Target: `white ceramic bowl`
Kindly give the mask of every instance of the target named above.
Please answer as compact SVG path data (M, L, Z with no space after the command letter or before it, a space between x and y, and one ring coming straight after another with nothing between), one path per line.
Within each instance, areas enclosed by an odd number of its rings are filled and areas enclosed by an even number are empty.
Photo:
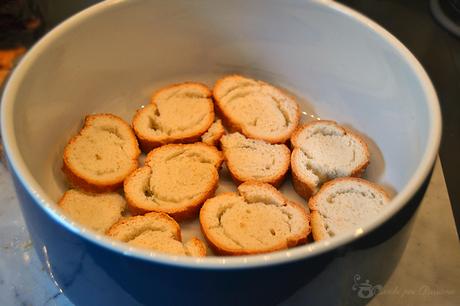
M202 300L192 289L197 281L207 283L215 296L229 302L236 292L243 292L246 301L255 301L257 293L243 289L249 281L267 278L266 288L274 286L274 276L308 268L313 262L325 264L307 277L280 285L279 294L266 290L267 301L278 302L302 286L311 289L324 268L338 256L351 256L350 246L372 240L379 245L396 234L386 229L383 235L371 236L395 218L404 226L418 204L438 150L441 133L441 119L438 101L432 84L421 66L410 52L390 34L369 19L333 1L234 1L222 2L201 0L191 2L185 1L106 1L77 14L53 30L32 48L18 66L7 85L2 102L2 134L6 152L16 184L24 215L37 252L55 270L53 277L73 301L85 303L150 303L149 293L154 290L158 301L183 301L186 291L192 304ZM306 120L313 116L335 120L361 132L369 141L372 157L366 176L395 192L392 202L380 216L349 233L324 241L266 255L238 257L183 258L139 251L84 230L60 215L56 203L66 187L60 170L63 147L80 126L82 118L88 113L111 112L130 120L136 108L147 102L153 90L171 82L199 81L212 85L216 79L230 73L244 74L279 86L298 96ZM161 285L166 275L175 275L183 280L175 283L184 294L173 294L170 287ZM127 275L134 269L141 280L156 284L156 289L135 284L137 277ZM398 217L412 199L415 208L402 217ZM100 280L97 285L85 286L84 277ZM297 197L286 183L282 189L291 198ZM82 263L75 254L82 254L93 261ZM86 267L83 273L72 276L78 265ZM194 224L186 224L186 234L195 231ZM71 276L80 287L66 283ZM233 284L227 293L223 288L224 284ZM257 278L254 271L267 276ZM104 290L111 290L111 295L104 294ZM231 188L228 181L223 188ZM70 254L67 261L61 257Z

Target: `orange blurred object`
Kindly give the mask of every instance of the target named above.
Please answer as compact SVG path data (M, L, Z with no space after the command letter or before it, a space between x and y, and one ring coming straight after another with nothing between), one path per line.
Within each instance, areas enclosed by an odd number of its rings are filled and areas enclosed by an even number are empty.
M15 60L20 56L25 53L26 49L23 47L19 47L17 48L0 50L0 86L6 78L12 68L13 68Z
M11 69L16 58L21 55L25 53L26 49L23 47L19 47L17 48L0 50L0 69L4 70L5 69Z

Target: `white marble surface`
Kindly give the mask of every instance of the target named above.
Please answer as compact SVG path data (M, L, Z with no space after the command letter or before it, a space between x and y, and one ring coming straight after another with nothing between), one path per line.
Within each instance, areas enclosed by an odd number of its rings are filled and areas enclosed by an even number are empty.
M39 261L33 248L21 214L18 201L14 191L12 180L3 163L0 163L0 272L0 305L4 306L15 305L72 305L67 299L52 282L45 269Z
M421 207L417 213L410 239L401 259L397 267L381 292L370 301L369 305L375 306L386 305L415 305L419 306L430 305L444 306L460 304L460 245L455 231L455 227L441 167L439 161L436 165L433 177ZM72 305L68 299L59 291L48 276L46 268L41 265L33 249L21 215L10 177L3 164L0 164L0 239L0 305Z

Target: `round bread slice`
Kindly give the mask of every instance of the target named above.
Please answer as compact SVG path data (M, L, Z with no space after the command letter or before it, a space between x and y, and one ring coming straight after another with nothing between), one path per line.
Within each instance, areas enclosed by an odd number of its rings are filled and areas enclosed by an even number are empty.
M299 123L300 115L300 111L299 106L294 99L276 88L264 82L236 75L231 75L223 78L217 81L213 90L213 95L216 102L217 109L225 125L232 131L237 131L251 138L264 140L271 143L283 143L287 141Z
M219 177L218 172L223 160L222 154L215 147L200 143L192 144L171 144L152 150L148 155L145 161L145 166L138 169L125 180L124 187L125 194L130 210L134 214L141 214L151 211L167 213L177 220L188 218L195 216L205 200L213 195L217 187Z
M133 120L133 127L143 151L148 152L154 148L169 143L191 143L200 140L201 135L205 133L210 127L214 120L214 108L212 98L212 94L208 87L202 84L188 82L169 86L161 89L154 94L150 104L138 110Z
M280 185L283 181L289 168L290 162L290 151L286 145L282 144L271 144L262 140L249 139L237 132L226 135L221 138L222 149L227 166L232 177L236 184L240 184L247 181L254 181L268 183L276 187Z
M322 184L334 178L351 176L355 177L359 177L369 164L369 152L366 143L358 136L342 127L333 121L323 120L317 120L299 127L292 136L291 143L293 147L293 151L291 157L291 166L293 185L297 193L304 198L308 198L318 190Z
M209 145L216 146L221 138L225 133L225 130L220 119L217 119L211 126L206 133L201 136L201 138L202 142L207 144Z
M88 193L78 190L71 189L65 192L58 204L62 210L64 214L72 220L97 232L104 233L115 223L122 217L122 213L126 208L126 203L123 197L117 193L104 193L102 194Z
M200 222L203 234L210 245L218 255L246 255L270 252L295 246L305 242L310 231L309 216L306 210L298 204L289 201L275 188L269 184L254 182L245 182L238 187L238 193L224 193L207 200L200 211Z
M174 255L191 256L201 257L206 255L206 248L203 242L197 238L193 238L183 244L181 240L180 225L173 219L166 214L153 212L142 216L136 216L125 218L116 223L107 231L107 235L115 239L129 244L135 247L151 250Z
M390 200L386 192L379 186L366 180L359 178L345 177L347 178L338 178L324 184L318 192L308 201L308 205L311 211L311 221L313 238L316 241L339 235L348 231L354 230L364 223L377 217Z
M63 171L67 176L72 186L91 192L102 192L113 191L121 187L125 178L138 167L138 159L140 152L136 138L132 130L128 124L120 118L111 114L98 114L86 116L84 125L79 134L72 138L65 148L63 159Z

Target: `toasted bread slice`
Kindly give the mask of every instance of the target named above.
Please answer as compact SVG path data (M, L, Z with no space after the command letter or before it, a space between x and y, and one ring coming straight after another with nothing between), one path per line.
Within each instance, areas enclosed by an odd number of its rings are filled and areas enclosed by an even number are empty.
M214 120L214 109L211 91L203 84L190 82L168 86L157 91L153 96L150 104L138 110L133 120L133 127L143 151L148 152L154 148L165 144L174 143L191 143L200 140L201 135L205 133L210 127Z
M225 130L220 119L217 119L211 126L206 133L201 136L201 139L203 143L214 146L218 145L219 141L224 134L225 134Z
M133 132L128 124L120 118L111 114L87 115L84 125L79 134L72 138L65 148L63 159L63 171L67 176L72 186L91 192L102 192L113 191L121 187L125 178L138 167L138 159L140 152L136 138Z
M303 197L308 198L316 192L322 184L334 178L351 176L355 177L359 177L369 164L369 152L366 143L357 135L345 129L333 121L321 120L317 120L299 127L292 136L291 143L293 147L293 151L291 157L291 166L293 185L297 193Z
M217 109L226 127L231 131L237 131L251 138L264 140L270 143L283 143L287 141L299 123L300 115L300 109L298 104L293 98L274 87L266 83L237 75L231 75L223 78L217 81L213 90L213 94L216 104Z
M349 177L335 179L324 184L318 192L308 200L308 205L311 211L311 221L313 238L317 241L338 235L357 228L364 223L376 217L388 203L390 200L386 192L379 186L364 179Z
M72 189L65 192L58 204L62 210L64 214L74 221L97 232L104 233L122 217L122 213L126 208L126 203L123 197L117 193L101 193L103 194L88 193L78 190Z
M125 218L116 223L107 231L107 235L122 242L126 242L135 247L176 255L201 257L206 255L206 248L202 241L194 237L186 243L182 243L181 238L180 228L179 224L166 214L153 212L142 216L136 216Z
M248 138L237 132L226 135L221 138L222 149L227 167L232 177L236 184L240 184L247 181L254 181L268 183L276 187L280 185L283 181L289 168L290 162L290 151L286 145L282 144L271 144L262 140L256 140Z
M269 184L254 182L245 182L238 187L238 193L224 193L207 200L200 211L200 222L203 234L210 245L216 253L223 255L245 255L269 252L289 248L305 242L310 231L309 216L306 210L298 204L289 201L277 190Z
M223 159L221 152L214 147L201 143L192 144L174 144L166 145L151 151L146 158L145 165L134 172L126 179L124 186L125 195L130 209L133 214L141 214L151 211L167 213L177 220L195 216L205 200L213 195L217 187L219 177L218 170L222 163Z

